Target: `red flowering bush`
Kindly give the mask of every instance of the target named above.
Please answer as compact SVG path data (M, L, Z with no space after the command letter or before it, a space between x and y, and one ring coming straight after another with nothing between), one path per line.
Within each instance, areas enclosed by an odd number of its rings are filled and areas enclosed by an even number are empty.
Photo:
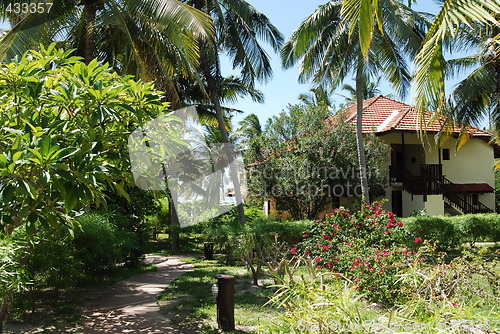
M388 304L394 304L402 298L400 294L402 287L398 285L398 272L412 262L417 261L414 251L404 249L400 237L404 236L403 223L397 219L392 212L384 211L380 202L376 202L371 205L363 205L361 210L353 213L343 208L335 209L333 214L329 214L322 220L315 221L312 228L304 234L304 240L290 251L294 255L312 258L316 263L318 267L339 273L351 281L370 298L377 302Z

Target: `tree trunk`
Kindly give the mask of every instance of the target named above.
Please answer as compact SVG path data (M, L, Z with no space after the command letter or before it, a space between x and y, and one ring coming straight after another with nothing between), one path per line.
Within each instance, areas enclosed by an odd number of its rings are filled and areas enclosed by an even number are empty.
M216 79L212 74L210 67L210 59L204 48L207 48L206 43L200 40L200 66L207 82L207 86L209 94L215 109L219 128L221 133L223 146L225 146L227 159L229 162L233 161L233 153L230 144L228 135L225 124L224 115L220 104L219 87L216 81L219 77L220 71L218 67L216 70ZM246 222L239 179L238 172L234 165L235 164L230 164L230 175L235 189L235 198L237 203L237 211L240 224L244 225ZM195 0L193 3L194 8L207 13L206 1L202 0ZM213 46L207 46L214 49L215 57L218 57L217 49L217 45Z
M357 110L356 131L357 147L359 164L360 174L360 180L362 188L362 193L363 199L366 204L370 204L369 190L368 185L367 174L366 161L363 138L362 129L363 96L362 92L363 82L363 71L364 61L361 55L359 57L356 76L356 90Z
M218 126L221 133L222 141L224 146L227 159L228 162L232 162L234 159L224 118L224 114L220 104L220 101L218 85L210 70L208 58L205 52L201 51L200 61L205 79L206 77L208 91L215 109L218 122ZM235 196L237 207L238 216L240 224L244 225L246 221L243 204L243 200L240 185L238 172L234 163L229 164L231 178L234 186Z
M0 334L3 333L4 328L7 317L9 312L11 300L7 297L3 298L5 299L0 300Z
M174 253L178 251L180 247L180 235L179 231L180 227L179 219L177 213L174 203L174 201L170 194L169 199L169 239L171 239L171 249Z
M95 30L96 22L97 4L95 0L87 0L83 2L86 14L86 22L85 45L85 53L84 60L87 65L95 58Z

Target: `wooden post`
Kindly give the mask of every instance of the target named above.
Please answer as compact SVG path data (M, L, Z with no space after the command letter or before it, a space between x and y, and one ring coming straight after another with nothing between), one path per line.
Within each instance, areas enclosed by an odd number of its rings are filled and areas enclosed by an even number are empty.
M234 285L235 277L228 275L216 275L215 278L217 278L218 282L217 309L217 321L219 328L223 331L231 331L235 330L234 311Z
M213 255L214 243L212 242L205 242L204 245L204 254L205 260L213 260Z

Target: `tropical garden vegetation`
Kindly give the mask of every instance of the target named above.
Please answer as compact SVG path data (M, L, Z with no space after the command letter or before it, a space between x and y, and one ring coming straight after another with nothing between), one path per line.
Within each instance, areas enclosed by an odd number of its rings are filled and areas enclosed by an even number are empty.
M11 309L27 308L30 292L71 289L104 280L118 267L137 268L151 238L166 233L177 250L211 240L222 254L226 266L241 265L249 271L253 285L273 285L264 299L250 299L269 320L255 325L253 331L276 333L392 332L406 330L426 333L472 331L498 332L498 248L475 246L478 241L499 242L499 218L496 214L453 217L429 217L422 213L404 220L382 209L382 203L371 203L388 178L379 168L389 150L378 138L361 135L361 102L376 90L377 77L389 81L398 95L406 96L413 79L417 107L460 123L465 130L489 116L493 132L499 130L499 0L466 1L444 0L437 16L415 11L411 2L358 0L328 1L305 19L286 43L277 28L249 3L241 0L132 0L86 0L82 1L54 1L50 8L42 1L33 1L42 12L13 12L11 1L0 1L0 13L12 26L0 41L0 121L0 333ZM194 105L207 129L206 142L236 143L251 168L249 205L242 204L237 170L230 171L239 205L228 214L181 231L168 194L142 190L134 186L127 149L127 136L138 127L172 109ZM231 123L232 110L223 105L245 95L262 102L263 94L254 87L272 76L270 61L262 43L280 52L284 68L300 64L299 81L313 84L311 97L303 95L301 105L293 105L262 127L256 115L248 115L236 130ZM318 217L334 190L321 175L299 169L304 166L321 167L326 174L350 171L343 180L361 188L361 200L353 211L341 207L319 220L300 220ZM358 105L356 128L346 123L329 98L352 75L356 87L343 86L354 94ZM280 201L289 216L264 217L260 210L264 193L279 190L286 195ZM167 115L165 129L173 144L184 145L177 137L181 119ZM467 77L447 96L444 79L467 70ZM446 52L466 45L478 53L458 59L447 59ZM239 76L223 77L220 54L228 56ZM214 314L213 307L193 312L193 322ZM209 289L192 291L202 301ZM436 140L443 141L448 134L446 126ZM176 298L175 291L167 289L164 298ZM467 131L463 131L457 150L467 138ZM414 61L417 69L412 76L410 62Z

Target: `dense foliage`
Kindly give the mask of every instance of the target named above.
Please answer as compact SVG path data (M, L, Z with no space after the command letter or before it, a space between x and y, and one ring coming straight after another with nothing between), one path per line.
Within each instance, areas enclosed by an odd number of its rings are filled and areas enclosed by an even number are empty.
M420 215L403 219L405 226L405 230L411 235L420 237L425 241L437 242L440 249L450 249L456 247L462 243L468 243L473 246L477 242L483 241L496 242L500 241L500 215L496 214L466 214L468 215L450 216L432 216Z
M378 302L393 304L398 301L400 292L395 274L399 269L395 262L401 263L414 261L414 252L400 249L401 240L404 236L403 223L397 220L393 213L382 210L381 202L370 205L362 205L361 210L353 213L343 208L337 209L331 214L327 214L324 219L315 221L313 227L304 233L304 240L291 250L294 255L311 259L318 268L325 268L349 279L371 298Z
M26 242L37 243L54 234L69 232L70 237L74 236L78 253L72 254L70 239L64 236L54 240L54 247L42 256L41 273L49 276L47 282L61 280L66 276L71 280L74 271L89 271L112 267L118 261L136 261L140 254L141 226L149 206L144 204L147 197L141 195L144 201L126 205L131 196L124 189L132 181L126 136L140 125L167 111L168 103L162 102L161 92L155 91L152 83L135 82L129 77L120 77L108 66L94 60L87 65L68 51L58 50L53 44L46 48L42 46L39 51L30 51L10 63L0 65L0 179L0 240L11 246L15 237L25 249ZM12 294L17 291L19 278L26 269L22 267L29 261L25 256L9 263L9 271L0 271L0 282L6 282L6 289L0 297L0 325L4 321ZM112 218L82 225L86 228L80 235L76 216L92 208L100 207L108 202ZM73 263L65 269L62 255L81 263ZM167 126L163 135L176 136L173 129ZM167 125L178 124L175 118L166 116ZM46 257L51 252L60 255L54 258ZM42 268L49 268L57 273L48 273ZM115 220L120 223L114 226L110 220ZM125 258L118 252L128 252Z
M361 197L361 190L359 186L359 171L357 162L356 139L353 126L346 122L341 112L325 122L330 113L325 106L296 105L269 120L263 135L253 140L246 155L246 161L250 164L249 185L253 196L261 198L275 197L288 210L293 219L314 219L324 208L332 197ZM370 188L373 196L384 194L387 179L386 170L382 169L389 153L389 148L373 135L366 135L365 144Z
M92 203L101 204L106 201L103 189L111 189L127 197L123 187L130 179L128 154L126 150L127 134L137 126L166 110L167 104L160 102L161 95L153 90L153 85L135 82L128 77L119 77L107 66L94 61L87 65L52 45L46 49L42 48L40 52L30 51L18 60L0 67L0 106L2 127L0 131L0 197L1 231L8 235L21 226L25 226L29 235L41 229L51 229L63 226L71 230L72 225L71 212L85 208Z

